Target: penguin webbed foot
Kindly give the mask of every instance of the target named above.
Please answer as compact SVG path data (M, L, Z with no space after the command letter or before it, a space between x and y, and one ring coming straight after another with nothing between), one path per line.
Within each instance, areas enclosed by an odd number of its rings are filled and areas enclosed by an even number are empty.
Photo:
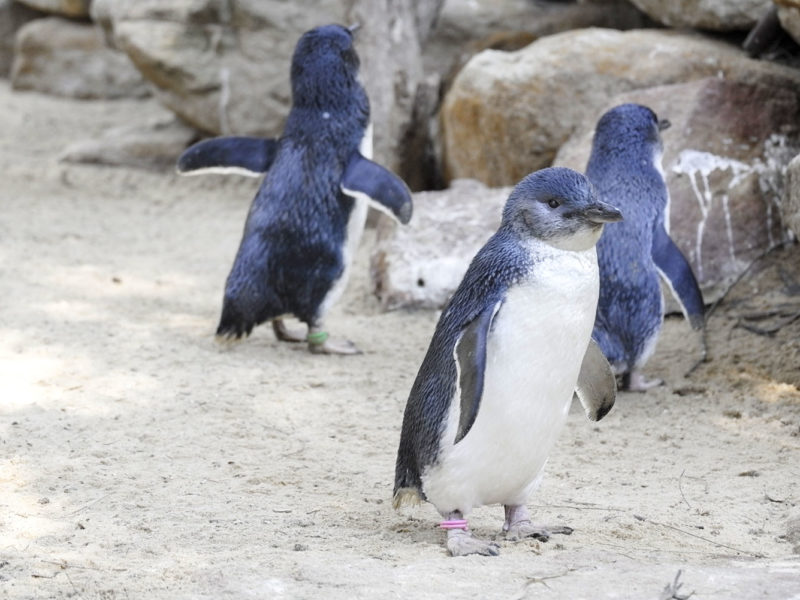
M533 538L543 542L547 542L551 536L556 534L569 535L573 534L573 528L566 526L547 526L532 524L527 508L523 505L512 506L506 505L505 507L506 518L503 527L506 537L509 541L516 541L527 538Z
M331 338L328 333L317 328L311 327L307 336L308 346L309 351L314 354L330 354L351 355L362 354L362 351L351 341L344 339Z
M635 370L628 373L623 374L621 378L620 387L621 390L631 392L643 393L652 388L660 386L665 384L664 380L656 378L654 379L647 379L639 370Z
M484 540L474 537L469 531L461 529L453 529L448 531L446 547L451 556L465 556L474 554L486 556L495 556L499 555L499 546L496 542Z
M289 328L281 318L272 319L272 325L275 336L280 341L295 343L305 342L307 338L305 331L300 328Z
M527 538L533 538L539 541L545 542L549 541L550 537L557 534L567 535L571 535L573 531L572 527L564 526L553 526L535 525L529 521L525 521L514 524L506 532L506 539L510 541L516 541Z

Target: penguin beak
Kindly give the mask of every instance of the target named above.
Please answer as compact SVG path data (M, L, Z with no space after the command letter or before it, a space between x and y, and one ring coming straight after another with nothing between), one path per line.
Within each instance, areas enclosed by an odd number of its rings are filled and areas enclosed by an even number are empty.
M606 203L598 201L583 211L583 214L588 221L598 224L602 224L616 222L623 220L623 215L618 209Z
M666 119L662 119L658 120L658 130L661 131L668 129L671 125L670 121Z
M356 32L361 28L361 24L357 22L352 24L347 28L351 34L351 35L355 35Z

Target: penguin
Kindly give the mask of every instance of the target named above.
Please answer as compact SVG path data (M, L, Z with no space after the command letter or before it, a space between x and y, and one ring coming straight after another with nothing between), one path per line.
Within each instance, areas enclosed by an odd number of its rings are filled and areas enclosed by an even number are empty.
M246 173L264 177L248 213L240 246L226 281L221 318L216 332L219 340L237 339L249 335L255 326L270 320L277 338L283 341L307 342L311 353L352 354L361 352L350 341L331 338L323 327L325 314L341 295L347 283L350 266L364 227L369 204L406 224L411 219L412 203L409 189L401 179L370 159L372 148L369 100L358 78L359 59L352 42L356 26L348 28L336 24L316 27L300 36L291 61L292 105L281 137L274 139L238 136L213 138L191 146L178 158L178 173L187 174L214 172ZM307 332L289 330L282 320L291 314L307 325Z
M597 123L586 173L602 200L618 207L625 216L625 221L607 226L597 245L601 284L597 315L592 335L621 379L620 389L642 392L664 382L646 379L640 371L653 352L663 322L664 306L659 277L666 282L692 327L697 330L704 329L704 303L697 281L687 260L669 236L669 195L661 165L663 148L660 132L670 126L668 121L659 119L650 108L636 104L622 104L606 112Z
M500 503L505 507L504 531L508 540L534 536L545 541L553 533L572 533L568 527L550 528L532 525L525 503L538 486L548 456L565 421L575 391L592 421L603 418L614 404L616 381L600 349L590 341L599 288L595 245L605 224L623 218L617 209L599 200L585 176L566 168L549 168L529 174L514 188L504 207L500 228L477 253L441 316L406 403L396 463L393 507L427 499L445 519L439 526L447 530L446 548L452 556L472 554L497 555L498 545L471 536L466 518L473 508Z

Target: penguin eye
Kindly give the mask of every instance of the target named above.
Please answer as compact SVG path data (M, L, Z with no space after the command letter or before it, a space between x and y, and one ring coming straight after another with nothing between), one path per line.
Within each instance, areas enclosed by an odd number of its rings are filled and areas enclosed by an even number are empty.
M551 199L548 201L548 205L551 209L555 209L559 207L561 203L557 200L555 199Z

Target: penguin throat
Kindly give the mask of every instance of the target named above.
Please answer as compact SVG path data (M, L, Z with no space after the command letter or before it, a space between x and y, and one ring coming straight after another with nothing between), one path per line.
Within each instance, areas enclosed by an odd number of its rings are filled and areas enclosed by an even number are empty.
M563 250L579 252L588 250L594 246L600 238L603 230L603 226L588 228L582 228L578 231L567 235L556 235L544 240L548 244L558 249Z

